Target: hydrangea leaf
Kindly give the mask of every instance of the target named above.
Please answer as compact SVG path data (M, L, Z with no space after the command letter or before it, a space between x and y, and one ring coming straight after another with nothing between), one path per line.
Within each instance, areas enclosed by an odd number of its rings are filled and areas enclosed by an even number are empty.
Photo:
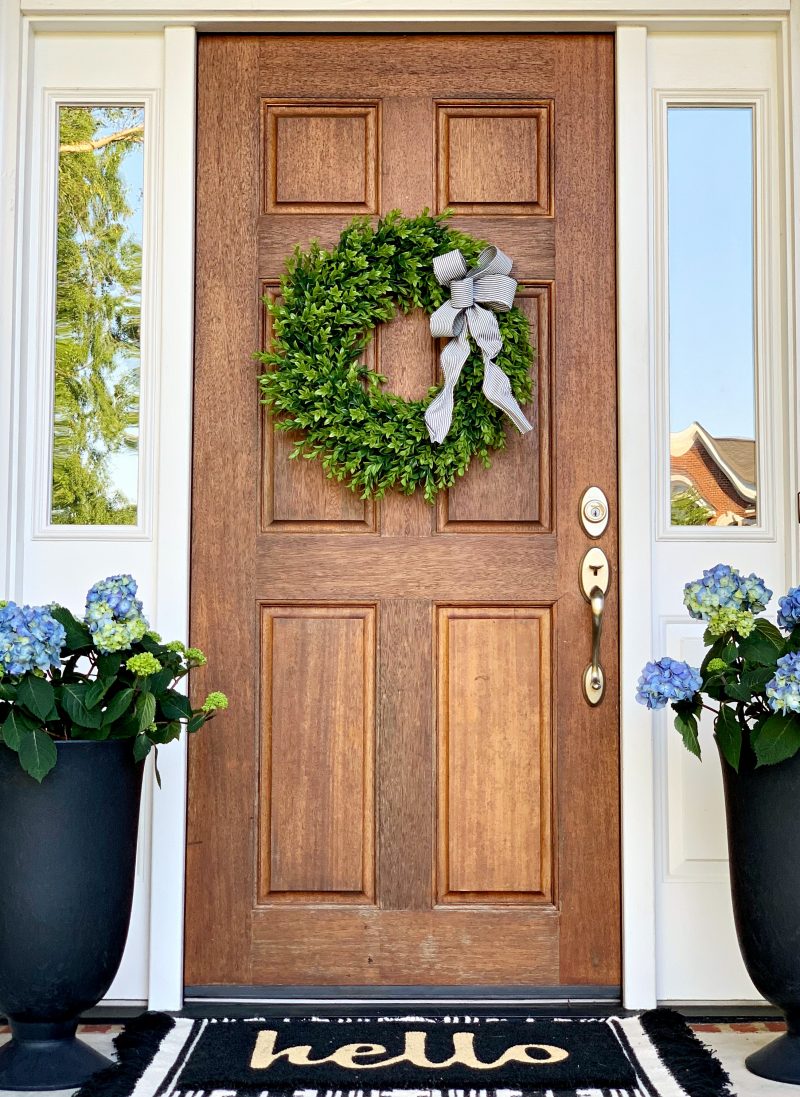
M758 667L760 668L749 669L744 671L741 676L741 683L748 691L748 698L753 695L763 691L767 684L773 676L774 670L770 667Z
M132 714L114 722L113 724L108 725L108 738L113 740L133 738L140 733L139 720L138 715Z
M84 740L102 741L109 738L110 727L100 725L96 727L80 726L76 722L71 729L71 737L75 739Z
M24 677L20 683L17 694L17 703L22 706L42 723L56 717L55 706L55 695L53 687L48 681L31 674Z
M722 705L715 722L715 734L716 740L724 757L734 770L738 772L742 746L742 730L734 710L728 706Z
M176 721L172 721L165 725L157 725L155 729L151 729L148 733L151 740L155 743L161 745L167 744L180 738L182 731L182 724Z
M98 656L97 661L97 669L99 677L106 679L113 678L118 672L122 662L123 655L118 651L113 653L105 653Z
M738 643L740 655L748 662L767 667L774 667L781 653L781 648L776 647L771 638L766 635L759 629L755 629L748 637L741 639ZM781 638L781 647L784 643Z
M18 749L19 758L23 769L38 782L40 783L56 764L57 758L57 752L55 744L50 736L43 729L36 728L31 731L27 731L21 736Z
M0 730L4 742L11 750L18 751L21 738L24 733L34 731L38 726L35 721L18 709L12 708L5 720Z
M699 742L697 721L694 715L678 712L675 717L674 723L675 727L679 732L687 749L699 759L701 756L701 750Z
M106 727L122 717L131 704L135 695L135 691L131 688L126 688L121 690L110 699L106 708L103 714L102 723Z
M767 619L762 617L755 620L755 629L772 643L775 648L782 649L784 645L785 639L781 632L772 622Z
M144 692L138 699L136 703L136 714L138 721L138 731L144 731L154 721L156 710L156 698L151 692Z
M92 646L92 636L87 626L81 622L67 609L61 606L51 608L51 614L63 627L66 633L65 648L71 652L87 650Z
M752 689L742 681L728 681L725 686L725 695L732 700L746 702L750 700L752 695Z
M169 720L174 720L189 719L192 715L193 711L188 697L174 689L168 689L159 699L159 706L162 714Z
M792 715L776 714L767 719L756 729L752 739L752 745L755 752L758 766L775 764L791 757L800 749L800 721Z
M114 679L98 679L92 683L88 690L86 691L85 702L87 709L92 709L102 700L106 693L113 683Z
M138 734L134 740L133 749L134 757L137 762L143 761L148 755L154 743L144 734Z
M75 683L67 682L62 685L60 692L61 705L70 719L81 728L100 728L102 721L102 714L99 709L89 710L86 705L86 696L89 688L86 683Z
M169 686L175 676L175 671L167 666L150 679L150 691L159 696Z

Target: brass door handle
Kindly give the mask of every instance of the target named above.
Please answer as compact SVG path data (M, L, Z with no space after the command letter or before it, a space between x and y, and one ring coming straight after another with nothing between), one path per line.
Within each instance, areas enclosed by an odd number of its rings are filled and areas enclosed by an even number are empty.
M593 706L599 704L603 697L605 688L605 680L600 658L606 594L610 583L610 571L607 558L602 550L594 546L586 553L581 566L581 591L590 605L592 617L592 652L591 661L583 674L583 689L587 702Z
M599 693L601 698L604 687L604 677L600 661L600 647L603 625L603 617L605 602L605 596L602 590L597 586L592 589L589 600L592 614L592 661L588 668L584 685L587 697L590 703L596 704L599 697L595 701L594 696Z

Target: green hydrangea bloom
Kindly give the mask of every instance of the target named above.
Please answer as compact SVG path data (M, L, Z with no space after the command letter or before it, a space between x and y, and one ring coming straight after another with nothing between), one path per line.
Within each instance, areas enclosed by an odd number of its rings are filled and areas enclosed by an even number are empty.
M162 665L156 657L147 651L130 657L125 664L127 669L139 677L144 677L156 673L162 669Z
M755 625L755 619L751 611L735 609L732 605L717 610L710 616L708 628L710 633L713 637L718 638L732 631L736 632L740 637L745 638L750 635Z
M190 647L186 652L187 659L196 666L202 666L207 663L207 659L204 653L199 648Z
M187 651L185 644L178 640L168 642L165 646L170 651L184 656Z
M146 632L145 636L154 641L161 644L162 639L161 635L157 632L151 629Z
M710 660L707 666L707 670L712 673L726 669L728 665L725 661L719 658L715 658Z
M202 706L202 712L209 713L218 710L223 710L229 708L229 702L227 696L223 693L219 691L210 692Z

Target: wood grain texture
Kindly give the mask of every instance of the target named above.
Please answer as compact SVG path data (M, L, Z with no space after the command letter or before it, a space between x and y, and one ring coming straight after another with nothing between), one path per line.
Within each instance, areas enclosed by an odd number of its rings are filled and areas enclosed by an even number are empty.
M339 607L262 607L261 683L262 713L258 897L261 904L281 899L293 901L371 901L374 896L374 720L375 698L375 607ZM298 691L297 682L303 680L307 687Z
M218 981L250 982L250 951L241 944L249 940L253 886L253 792L256 779L253 712L255 701L254 676L241 674L242 666L255 667L257 624L254 614L237 612L235 607L251 605L258 506L253 471L257 460L258 400L252 351L261 331L255 239L251 230L258 208L258 123L250 99L258 65L259 47L255 39L239 38L234 41L202 40L199 48L197 152L201 178L197 193L196 330L195 361L191 637L209 655L215 688L226 690L238 709L216 718L216 735L193 738L189 752L189 803L188 807L186 977L190 983L212 970ZM200 703L212 675L204 670L193 674L191 686L195 703ZM219 135L231 132L240 135L235 158ZM224 591L224 597L204 597L202 589ZM229 809L232 803L242 804L238 819ZM236 568L231 567L232 541L236 547ZM209 903L207 881L213 881Z
M577 590L575 576L588 543L576 533L576 507L584 488L596 483L607 493L615 518L617 509L615 278L614 57L613 42L609 37L558 36L553 45L561 94L556 104L555 141L561 157L555 188L557 259L555 307L556 355L553 434L557 467L557 512L560 585L563 593L558 605L556 665L559 715L556 799L563 822L558 829L559 892L562 898L560 976L565 983L618 983L620 968L618 585L614 578L606 601L603 663L607 684L604 702L594 710L583 701L581 675L591 656L590 609ZM616 520L601 540L615 578L618 573ZM564 896L594 897L590 901L564 902Z
M437 149L438 171L437 209L470 214L525 214L529 216L552 216L552 101L489 104L469 101L462 103L437 103Z
M550 773L552 758L550 676L550 610L545 607L440 607L437 614L438 652L438 785L439 825L437 899L441 901L529 902L534 897L550 902L552 873Z
M336 213L365 214L378 212L380 168L378 149L378 103L319 105L278 103L266 101L264 105L264 131L266 144L267 170L265 177L265 213Z
M193 640L206 649L215 681L231 695L231 709L190 747L186 975L191 984L616 984L620 978L617 598L612 582L602 645L608 697L594 710L580 689L591 646L591 613L578 591L578 562L590 543L579 524L576 506L585 487L598 482L613 504L603 546L616 570L616 450L613 39L594 35L290 35L201 37L199 45L196 365L192 609ZM510 439L491 470L472 469L436 508L395 494L367 507L345 488L325 482L317 465L285 462L259 404L252 350L269 336L259 299L265 285L276 292L285 259L297 245L333 245L358 202L412 214L440 200L444 111L451 126L447 183L460 204L454 224L510 253L538 351L534 433ZM376 365L398 392L421 396L437 364L421 313L380 331ZM356 715L374 691L374 741ZM287 621L263 642L263 606ZM441 651L442 619L454 630L448 652ZM192 686L197 697L207 683L201 671ZM494 165L509 185L495 190Z
M477 985L506 984L512 974L516 985L548 986L558 984L558 914L553 910L524 911L517 909L391 911L356 908L348 910L310 908L302 921L293 907L255 913L253 921L253 960L255 969L272 984L301 984L309 981L309 973L325 971L332 953L338 957L337 975L340 985ZM502 949L504 964L498 966L497 951Z

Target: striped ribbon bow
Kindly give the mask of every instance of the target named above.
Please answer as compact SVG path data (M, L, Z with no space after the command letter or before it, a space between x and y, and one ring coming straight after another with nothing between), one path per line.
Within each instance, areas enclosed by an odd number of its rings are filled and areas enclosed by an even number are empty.
M513 305L517 282L509 276L513 261L497 247L491 245L482 252L475 267L469 272L461 251L457 249L433 258L434 273L439 283L450 288L450 299L430 316L430 331L434 338L450 338L439 359L445 380L444 386L425 412L425 421L432 443L443 443L451 426L454 402L454 389L470 351L468 331L482 352L484 367L482 390L486 399L506 413L523 434L533 429L512 393L509 379L494 360L502 348L502 338L495 312L507 312Z

